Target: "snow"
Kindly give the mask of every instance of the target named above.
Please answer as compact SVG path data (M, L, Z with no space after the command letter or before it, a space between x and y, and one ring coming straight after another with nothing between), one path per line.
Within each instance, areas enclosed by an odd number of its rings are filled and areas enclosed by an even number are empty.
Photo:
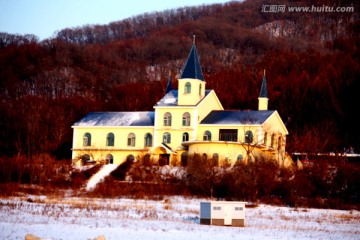
M179 196L167 197L161 200L140 200L123 198L117 199L106 199L67 197L59 198L43 196L24 196L0 199L0 225L1 239L24 239L26 234L31 234L48 239L54 239L88 240L103 235L106 240L129 239L145 239L149 240L168 239L177 240L220 239L224 240L235 239L329 239L359 239L360 233L360 212L358 211L294 208L271 206L261 204L254 208L246 208L245 227L213 226L199 224L199 213L200 203L208 199L188 198Z
M28 233L46 239L56 240L60 239L83 240L91 240L103 235L106 240L131 239L162 240L180 240L219 239L223 240L236 239L246 240L259 239L289 240L294 239L306 240L311 239L342 240L359 239L360 233L360 211L354 210L349 211L341 210L294 208L273 206L261 204L256 207L245 209L245 227L216 226L200 225L200 203L209 199L192 198L180 196L164 197L160 200L138 199L119 198L115 199L98 198L60 197L24 195L20 196L0 199L0 238L9 240L24 239ZM86 188L89 191L108 174L118 166L110 164L101 168L88 182ZM169 172L169 168L162 170Z
M103 179L118 167L120 165L112 164L106 164L108 165L103 165L101 169L95 174L90 178L87 184L86 189L88 191L93 190L98 182L103 181Z

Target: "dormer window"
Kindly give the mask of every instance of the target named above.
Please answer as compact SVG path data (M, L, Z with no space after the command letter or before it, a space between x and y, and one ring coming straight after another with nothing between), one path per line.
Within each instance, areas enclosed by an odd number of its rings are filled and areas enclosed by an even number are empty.
M184 93L186 94L190 94L191 92L191 86L190 82L187 82L185 85Z

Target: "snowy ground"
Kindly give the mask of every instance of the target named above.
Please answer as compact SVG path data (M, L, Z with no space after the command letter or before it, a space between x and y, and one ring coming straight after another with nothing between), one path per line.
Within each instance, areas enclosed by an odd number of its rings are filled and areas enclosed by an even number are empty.
M24 239L26 234L30 233L46 239L52 239L87 240L102 235L108 240L131 239L163 240L167 239L180 240L219 239L223 240L232 239L322 239L331 240L360 239L360 211L327 210L279 207L260 205L255 208L246 208L246 216L245 227L228 227L199 225L199 210L201 199L178 197L170 197L158 201L148 200L114 199L56 198L41 196L25 196L21 197L0 199L0 238L9 240L18 239Z

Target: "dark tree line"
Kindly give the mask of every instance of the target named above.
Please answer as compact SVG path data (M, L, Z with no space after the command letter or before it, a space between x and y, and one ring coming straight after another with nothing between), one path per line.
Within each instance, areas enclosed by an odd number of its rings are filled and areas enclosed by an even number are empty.
M192 44L192 36L196 34L196 44L208 88L214 89L226 109L256 109L263 69L266 69L269 98L269 108L278 110L290 133L287 143L287 151L341 151L345 147L353 146L359 152L360 130L356 121L356 107L359 86L360 68L359 42L360 28L358 12L359 3L349 1L355 8L354 13L310 14L274 14L261 12L262 1L245 1L164 11L146 14L101 26L88 26L60 31L52 38L39 42L36 36L30 35L23 36L0 33L0 155L5 156L23 155L31 158L34 154L47 153L60 158L70 158L72 135L71 125L90 111L123 111L152 110L155 103L162 97L170 71L176 89L176 80ZM284 34L276 38L269 33L268 26L279 28ZM307 1L284 1L286 5L312 5ZM330 4L329 0L320 4Z

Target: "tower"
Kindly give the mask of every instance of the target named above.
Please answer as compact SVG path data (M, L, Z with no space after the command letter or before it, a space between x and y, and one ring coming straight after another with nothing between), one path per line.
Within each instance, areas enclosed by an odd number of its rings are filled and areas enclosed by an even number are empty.
M258 110L268 110L268 99L267 88L266 81L265 68L264 71L261 87L260 92L260 94L258 98Z
M181 76L178 80L178 105L182 105L184 106L188 105L192 106L197 104L205 95L205 83L204 78L198 56L197 51L195 44L195 35L194 37L193 44L186 62L182 70Z

